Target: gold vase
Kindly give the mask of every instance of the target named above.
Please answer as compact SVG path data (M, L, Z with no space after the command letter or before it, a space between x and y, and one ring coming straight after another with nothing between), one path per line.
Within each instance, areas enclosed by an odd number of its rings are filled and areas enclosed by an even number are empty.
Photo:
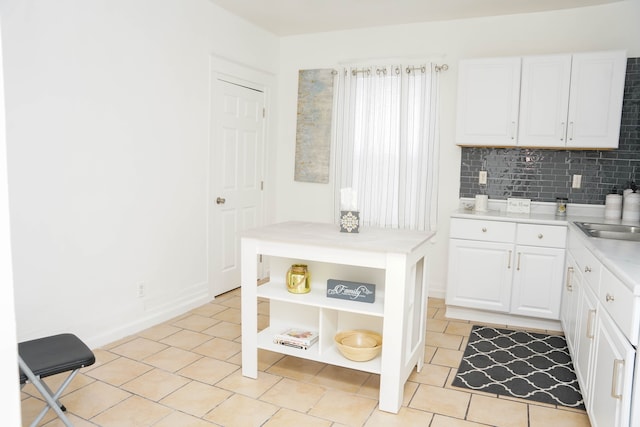
M310 292L311 289L310 284L310 274L307 269L307 265L303 264L293 264L287 272L286 279L287 284L287 288L289 292L294 293L301 294Z

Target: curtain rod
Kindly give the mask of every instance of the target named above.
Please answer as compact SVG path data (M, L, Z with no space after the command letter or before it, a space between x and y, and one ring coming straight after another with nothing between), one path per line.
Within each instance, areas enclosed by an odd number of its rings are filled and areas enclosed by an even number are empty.
M356 75L360 73L366 73L368 76L371 72L372 68L370 67L364 67L360 69L356 68L351 70L352 75ZM426 72L426 64L418 67L414 66L407 66L405 71L408 73L418 70L422 72ZM440 64L442 65L434 64L434 71L436 72L447 71L449 67L448 68L448 64ZM381 73L386 74L388 69L384 68L376 68L376 73L379 74ZM337 75L338 71L332 68L332 74ZM395 68L396 74L400 72L398 67Z

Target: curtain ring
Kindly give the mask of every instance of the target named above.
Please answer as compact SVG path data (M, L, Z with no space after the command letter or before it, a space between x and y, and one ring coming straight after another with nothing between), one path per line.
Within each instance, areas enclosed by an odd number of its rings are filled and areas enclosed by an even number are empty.
M406 73L409 74L411 73L411 68L407 67L406 69Z

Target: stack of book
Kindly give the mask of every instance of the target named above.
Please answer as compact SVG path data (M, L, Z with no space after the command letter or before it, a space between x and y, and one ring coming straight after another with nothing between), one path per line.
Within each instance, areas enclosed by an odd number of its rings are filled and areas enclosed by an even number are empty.
M318 334L316 331L312 331L296 328L290 328L279 334L276 334L273 339L274 343L282 345L305 350L312 346L318 339Z

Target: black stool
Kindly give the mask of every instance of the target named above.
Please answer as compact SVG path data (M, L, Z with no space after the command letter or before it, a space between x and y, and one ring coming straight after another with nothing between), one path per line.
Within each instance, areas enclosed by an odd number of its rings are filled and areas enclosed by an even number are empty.
M26 383L31 382L41 394L47 403L36 419L31 423L31 427L35 426L42 420L49 408L53 409L64 424L69 427L74 427L64 412L66 408L58 400L64 390L68 386L80 369L95 363L95 357L92 351L75 335L66 333L23 342L18 344L20 379L21 389ZM54 393L41 378L71 371L58 390Z

